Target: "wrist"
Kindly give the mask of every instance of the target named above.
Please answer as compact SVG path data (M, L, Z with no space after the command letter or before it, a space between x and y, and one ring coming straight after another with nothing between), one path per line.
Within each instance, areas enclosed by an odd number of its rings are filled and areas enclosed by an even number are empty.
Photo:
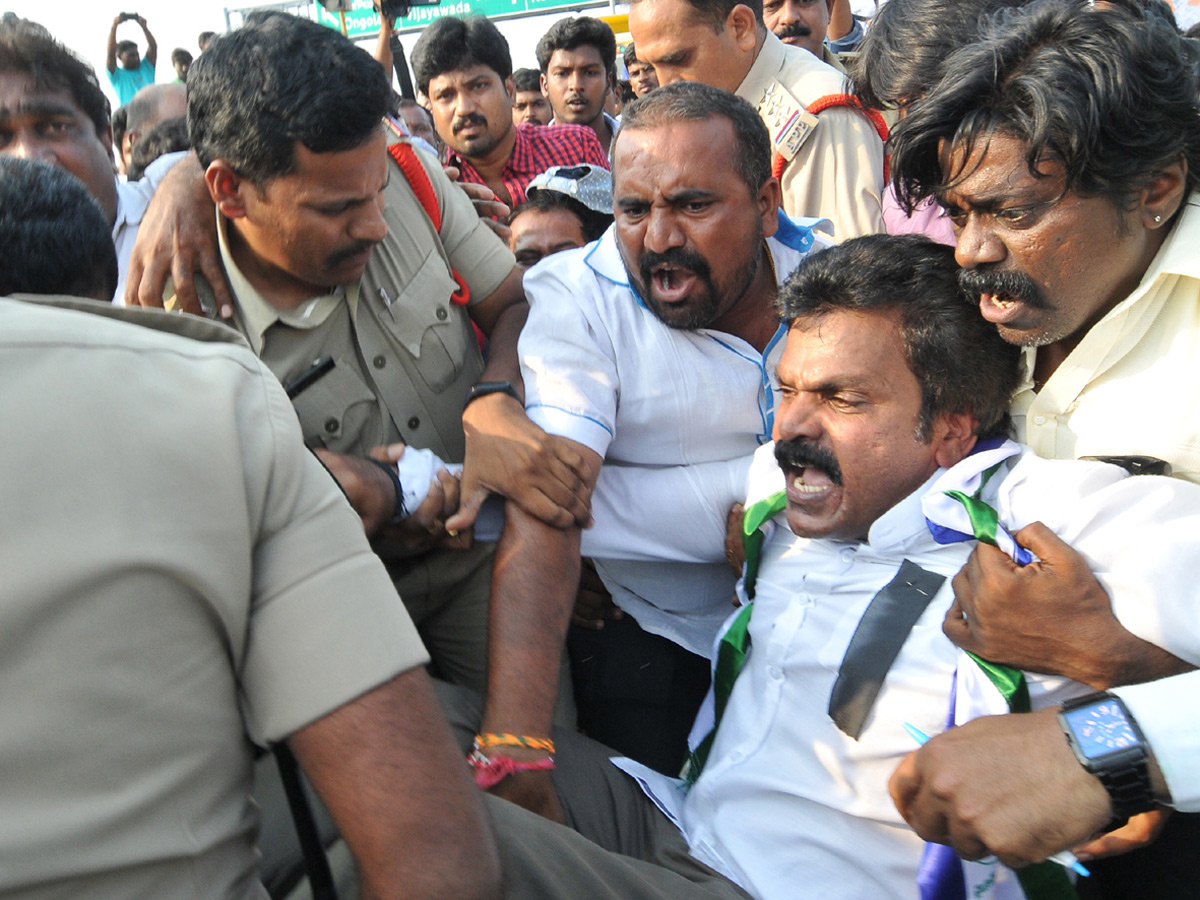
M1119 697L1102 691L1066 702L1057 716L1062 731L1079 764L1090 774L1096 777L1111 800L1113 820L1105 830L1111 830L1124 824L1130 816L1158 808L1157 794L1152 782L1149 747L1134 717Z
M408 517L409 513L404 502L404 496L403 489L396 464L386 462L369 457L364 457L367 461L373 464L387 476L393 491L393 501L390 519L387 520L389 524L397 524Z
M1173 807L1173 800L1164 775L1154 755L1153 748L1149 748L1147 763L1151 789L1155 800L1164 807Z
M487 398L507 397L523 407L523 400L519 391L511 381L505 380L492 380L488 381L481 381L472 387L465 402L465 409L470 407L474 404ZM488 402L496 402L494 399Z
M554 767L554 743L548 739L536 739L510 734L482 734L475 737L472 751L466 760L473 770L477 785L484 790L490 789L506 779L523 774L550 772Z

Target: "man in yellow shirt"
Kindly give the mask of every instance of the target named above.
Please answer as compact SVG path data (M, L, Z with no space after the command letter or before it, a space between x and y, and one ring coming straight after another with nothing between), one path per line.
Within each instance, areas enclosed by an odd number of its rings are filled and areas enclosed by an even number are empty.
M1200 392L1195 389L1200 330L1200 113L1187 52L1176 30L1156 16L1078 0L1052 0L984 25L979 40L948 58L939 85L912 107L889 141L893 174L901 197L912 203L934 195L954 222L963 290L1008 341L1027 347L1028 380L1013 404L1019 437L1045 458L1118 457L1132 470L1168 470L1177 477L1200 482ZM1082 557L1033 526L1016 535L1041 561L1019 570L986 548L978 549L954 584L958 600L946 616L945 631L955 643L982 656L1028 670L1066 675L1103 690L1114 684L1147 681L1185 668L1181 661L1149 646L1118 626L1103 624L1111 602ZM1144 880L1129 896L1172 896L1187 879L1172 881L1172 866L1195 857L1177 852L1129 863Z

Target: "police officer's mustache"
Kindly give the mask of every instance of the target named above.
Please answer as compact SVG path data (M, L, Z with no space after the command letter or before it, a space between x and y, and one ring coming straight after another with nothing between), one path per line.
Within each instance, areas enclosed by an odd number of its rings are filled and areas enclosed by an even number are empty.
M812 29L807 25L802 22L793 22L784 26L782 30L776 33L781 40L790 37L809 37L812 33Z

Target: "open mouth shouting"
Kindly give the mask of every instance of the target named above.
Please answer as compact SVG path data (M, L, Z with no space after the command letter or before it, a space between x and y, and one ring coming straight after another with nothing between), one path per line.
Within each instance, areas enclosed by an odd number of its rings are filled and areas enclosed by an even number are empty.
M677 303L686 299L696 279L695 273L690 269L670 263L663 263L652 267L649 282L655 298L665 303Z
M959 286L973 303L978 298L981 314L987 321L1001 325L1010 324L1026 310L1044 310L1048 308L1036 283L1026 274L1015 272L1002 272L975 269L959 271Z
M645 252L639 265L641 278L653 300L668 305L679 304L690 298L699 280L707 283L710 276L710 269L705 259L698 254L681 249L672 249L664 253Z
M843 479L839 464L830 452L807 440L797 439L776 441L775 452L776 458L785 476L788 505L816 511L840 491Z

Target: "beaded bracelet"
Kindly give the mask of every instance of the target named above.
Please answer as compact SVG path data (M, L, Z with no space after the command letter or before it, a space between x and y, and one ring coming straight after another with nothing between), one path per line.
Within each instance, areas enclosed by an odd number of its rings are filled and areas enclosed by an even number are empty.
M554 769L555 765L553 757L529 762L518 762L506 756L499 755L490 758L477 749L466 760L474 771L474 777L477 785L486 791L511 775L533 771L548 771Z
M478 751L500 746L519 747L531 749L543 750L550 754L555 754L555 744L550 738L540 738L508 733L480 733L474 737L474 748Z

